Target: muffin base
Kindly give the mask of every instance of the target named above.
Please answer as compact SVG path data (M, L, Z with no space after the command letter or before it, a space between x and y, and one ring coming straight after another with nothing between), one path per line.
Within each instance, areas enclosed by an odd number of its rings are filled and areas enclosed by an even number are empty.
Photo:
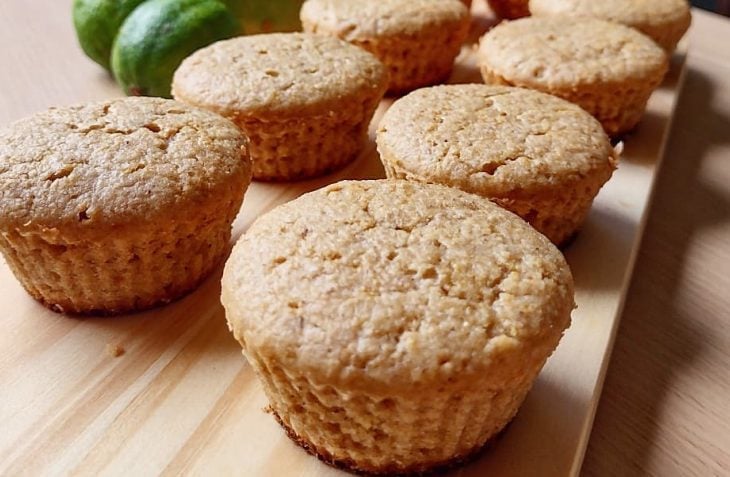
M366 141L369 125L380 98L379 94L376 98L366 98L352 102L336 113L281 119L268 120L241 116L231 118L244 132L249 138L249 149L252 160L253 179L264 181L281 181L296 180L314 177L328 173L344 166L356 158Z
M366 40L358 40L351 42L376 55L388 68L390 75L388 94L403 94L422 87L443 83L451 74L455 60L468 33L468 21L455 30L444 28L431 32L426 32L419 35L400 36L389 38L377 38Z
M625 133L635 128L641 120L648 101L653 92L661 83L667 70L668 64L652 78L619 84L600 84L561 89L542 87L538 85L510 81L483 63L480 68L485 83L489 84L514 86L535 89L564 99L580 106L595 117L602 125L608 136L617 136Z
M453 68L455 59L460 52L462 44L467 36L470 22L468 15L461 24L452 26L440 25L415 34L365 38L346 39L351 43L360 47L373 54L388 67L390 75L388 94L403 94L421 87L442 83L449 77ZM329 33L308 22L304 22L304 31L327 34Z
M308 453L326 464L338 469L361 475L424 475L435 474L465 465L475 460L484 452L493 446L506 431L513 420L510 420L505 427L483 444L464 454L445 461L434 463L427 466L415 466L405 469L365 469L360 467L352 460L334 458L329 452L316 446L296 433L293 429L285 424L280 417L271 407L267 405L265 412L270 413L282 428L289 439Z
M286 428L291 428L297 442L304 443L327 461L363 472L382 473L422 472L455 460L463 459L480 448L503 429L514 418L545 361L547 353L534 352L525 362L511 364L518 367L500 377L492 376L493 383L475 382L424 385L428 392L414 389L397 392L385 389L373 392L354 388L338 389L328 384L314 384L308 377L284 369L257 354L238 336L248 360L259 379L272 409ZM555 344L547 341L534 346L546 351Z
M670 55L675 50L678 43L690 27L691 21L691 15L688 10L687 14L671 24L655 25L631 25L635 28L650 37Z
M107 236L79 238L52 233L24 232L12 231L0 233L0 249L14 274L29 294L43 305L56 312L84 315L111 315L139 311L167 303L183 296L195 289L218 265L229 249L232 222L242 201L243 189L226 201L222 200L203 209L195 209L187 220L172 221L168 224L144 224L129 230L110 230ZM217 208L227 210L224 215Z
M593 199L603 184L603 180L595 184L591 183L573 188L565 188L555 192L555 197L544 199L537 198L527 199L491 198L495 203L520 216L539 232L546 236L552 243L561 248L576 236L592 206Z

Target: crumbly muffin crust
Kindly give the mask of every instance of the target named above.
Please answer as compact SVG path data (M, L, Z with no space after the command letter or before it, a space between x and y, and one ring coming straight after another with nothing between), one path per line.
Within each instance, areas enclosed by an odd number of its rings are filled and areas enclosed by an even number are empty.
M490 198L523 217L558 245L568 239L576 230L601 186L610 178L616 163L616 154L599 122L578 106L550 95L520 88L482 85L449 85L420 89L395 102L382 119L377 134L378 151L389 177L444 184Z
M416 176L456 186L469 192L485 193L497 198L520 191L550 191L561 184L597 173L606 181L614 168L615 154L608 138L598 122L578 106L550 95L526 89L502 86L476 85L448 85L421 89L395 102L382 119L377 132L378 147L382 157L392 159L396 166L408 170Z
M652 38L666 50L671 52L687 30L691 22L691 16L689 4L686 0L605 0L601 1L585 0L530 0L529 5L530 12L534 15L539 16L559 15L564 16L597 18L623 24L637 29Z
M530 17L500 24L482 37L477 55L485 82L525 87L550 93L578 104L599 119L609 134L619 134L632 128L639 120L651 93L660 83L669 66L665 52L648 37L629 27L598 19L557 17Z
M332 461L348 462L351 467L366 472L401 472L426 470L477 450L512 419L535 377L569 323L573 302L572 278L561 252L516 216L475 195L437 185L383 180L338 183L298 198L259 218L237 244L224 270L222 300L230 327L262 382L273 410L297 439Z
M247 156L245 139L233 124L211 113L168 100L153 98L127 98L82 105L50 109L12 124L0 132L0 230L73 230L74 235L93 236L108 233L107 227L135 227L162 219L172 211L207 200L229 187L229 178L245 178L244 189L250 179L250 166Z
M233 119L254 118L259 120L289 118L313 115L337 114L344 103L382 95L383 85L387 79L384 67L375 57L338 39L303 33L275 33L240 37L218 42L199 50L183 61L174 76L172 90L174 97L187 103L206 108Z
M539 89L544 85L558 90L600 83L620 83L633 80L640 81L653 78L658 70L665 70L666 58L663 52L647 37L630 28L601 20L593 19L548 18L527 18L500 24L483 37L479 49L480 57L507 80L519 85Z
M428 384L431 380L458 379L489 372L494 380L514 369L492 360L494 352L521 352L519 344L542 339L567 325L566 310L573 309L569 273L560 252L519 218L478 197L449 188L398 181L340 182L292 201L259 218L237 244L226 268L225 303L234 305L228 319L236 337L260 353L276 353L283 366L335 384L384 391ZM340 319L331 317L335 309Z
M245 138L234 124L214 114L167 100L152 98L127 98L62 108L54 108L13 124L0 133L0 248L14 274L32 296L57 312L109 314L140 310L173 300L195 288L214 268L228 249L232 224L252 175Z

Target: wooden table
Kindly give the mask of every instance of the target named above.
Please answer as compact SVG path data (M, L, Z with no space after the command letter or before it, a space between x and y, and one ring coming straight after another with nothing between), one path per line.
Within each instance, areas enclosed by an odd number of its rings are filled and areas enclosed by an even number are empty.
M722 321L730 316L730 146L730 21L696 10L686 83L680 99L665 163L659 178L655 200L615 348L583 470L584 475L722 475L730 472L729 438L730 407L726 403L729 388L726 369L730 366L730 326ZM0 24L11 21L16 28L0 28L0 123L54 104L68 104L68 84L96 81L87 99L118 95L118 88L91 61L78 61L79 53L56 41L62 34L66 40L72 34L66 2L6 0L0 1ZM42 61L24 55L24 51L47 51ZM56 82L54 73L63 69L64 82ZM44 89L38 97L19 92Z
M659 174L654 200L634 274L583 468L585 476L642 475L673 476L730 476L730 19L694 9L685 84L680 97L663 167Z

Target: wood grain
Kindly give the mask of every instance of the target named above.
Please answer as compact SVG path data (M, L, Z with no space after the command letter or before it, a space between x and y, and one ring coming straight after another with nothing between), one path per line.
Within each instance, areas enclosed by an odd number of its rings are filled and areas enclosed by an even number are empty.
M730 476L730 378L730 164L730 49L721 45L730 45L730 19L694 9L685 83L678 104L664 164L658 178L656 193L614 350L582 473L587 476L627 475L684 476Z
M340 475L295 447L262 408L267 404L259 386L227 330L218 297L220 269L195 292L174 304L149 312L114 318L74 318L53 314L29 299L2 262L0 266L0 427L0 474L155 475ZM683 55L677 55L668 82L652 97L647 115L636 133L626 141L626 151L620 169L600 194L583 232L565 253L576 277L578 307L571 327L541 375L515 421L495 446L473 463L455 471L452 475L533 475L560 476L578 473L586 444L660 158L661 150L679 87ZM48 106L120 95L110 80L79 52L71 31L68 2L0 2L0 87L0 121L4 123ZM259 214L302 193L339 179L383 176L372 142L355 163L330 177L289 185L254 184L248 192L233 234L238 237ZM467 47L455 74L456 82L478 79ZM125 352L116 358L106 350L109 345L122 347ZM384 101L379 116L389 105Z

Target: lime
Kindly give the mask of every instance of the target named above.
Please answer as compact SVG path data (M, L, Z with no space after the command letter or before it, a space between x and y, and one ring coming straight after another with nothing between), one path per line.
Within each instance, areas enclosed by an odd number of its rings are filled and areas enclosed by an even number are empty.
M75 27L79 43L83 51L94 61L108 70L110 69L110 57L112 45L120 26L124 20L143 0L74 0L72 11L73 22Z
M130 95L136 95L170 97L171 80L175 71L183 59L198 49L219 40L232 37L242 32L237 20L221 0L147 0L136 8L123 22L112 48L112 71L119 85Z

